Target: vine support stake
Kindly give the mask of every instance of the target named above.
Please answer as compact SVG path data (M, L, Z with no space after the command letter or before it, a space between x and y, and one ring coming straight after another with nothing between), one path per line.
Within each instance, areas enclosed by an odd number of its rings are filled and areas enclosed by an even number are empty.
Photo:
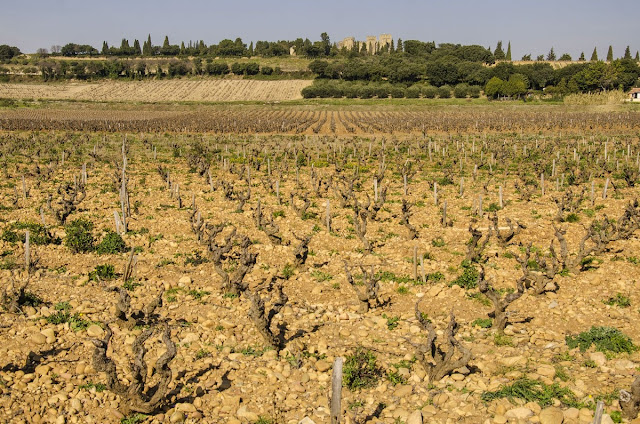
M339 357L334 360L332 375L332 392L330 409L331 417L331 424L340 424L342 415L341 400L342 385L343 375L342 377L343 361L343 357Z

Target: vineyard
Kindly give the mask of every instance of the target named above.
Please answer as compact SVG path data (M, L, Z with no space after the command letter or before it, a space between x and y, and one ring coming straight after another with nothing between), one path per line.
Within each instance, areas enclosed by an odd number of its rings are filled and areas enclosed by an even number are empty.
M125 110L125 108L104 110L92 105L86 106L72 107L3 109L0 113L0 128L8 130L55 130L117 132L163 132L241 134L269 133L315 135L369 135L382 134L403 135L412 134L421 136L427 133L556 131L581 132L600 128L604 130L627 131L640 127L640 114L630 110L599 111L592 108L568 108L561 106L522 107L514 106L484 106L424 108L413 107L388 109L378 108L346 107L334 110L317 106L215 106L189 107L168 109L150 108Z
M300 91L313 81L301 80L267 81L253 80L199 79L193 80L135 81L131 82L105 81L88 83L33 84L29 83L15 84L0 84L0 98L21 99L46 99L107 102L167 102L188 101L193 102L254 101L283 101L303 98Z
M0 113L0 316L0 421L21 423L194 422L246 424L379 423L589 423L601 416L602 422L636 422L640 408L640 315L638 284L640 237L640 114L627 110L601 111L585 108L348 108L240 106L191 108L105 109L83 107L3 109Z

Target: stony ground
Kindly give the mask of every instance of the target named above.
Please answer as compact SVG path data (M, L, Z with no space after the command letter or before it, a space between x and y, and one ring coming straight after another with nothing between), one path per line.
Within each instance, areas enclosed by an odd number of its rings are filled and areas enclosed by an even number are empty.
M638 237L616 242L591 270L555 278L560 290L536 296L529 292L513 303L504 337L471 323L492 311L475 292L450 284L461 272L460 264L466 254L472 206L487 177L483 170L475 181L469 175L462 197L457 184L440 187L438 207L434 203L430 182L442 175L425 167L409 182L407 199L415 204L411 221L420 234L416 240L407 240L407 229L400 225L403 179L388 168L384 185L389 184L387 202L367 231L375 252L367 255L352 230L352 209L340 208L334 193L329 190L334 230L329 234L323 223L326 198L312 196L310 210L318 216L301 219L287 202L296 185L295 169L274 169L280 176L281 203L265 183L267 169L253 170L252 196L242 211L185 163L186 147L173 158L172 137L148 135L158 150L158 159L134 137L129 137L128 171L132 213L126 245L136 248L137 264L130 292L134 309L144 306L164 290L160 319L169 323L178 351L170 366L173 376L167 406L156 414L136 419L147 422L277 423L328 423L332 360L363 346L374 352L382 375L372 388L342 391L346 422L395 423L590 423L596 399L605 398L607 414L618 411L617 390L630 387L638 367L639 353L611 355L568 348L564 338L600 325L615 327L639 342ZM88 277L97 265L111 264L122 274L129 254L74 254L64 245L31 246L39 262L26 289L44 302L36 306L25 306L19 314L0 312L0 420L4 422L135 422L135 415L123 416L121 398L105 388L106 376L93 367L94 339L103 338L106 322L114 329L109 355L114 357L122 380L127 381L133 342L144 328L125 329L115 321L117 294L108 288L123 285L122 279L95 282ZM34 162L18 155L7 157L0 198L3 230L17 221L40 222L39 208L62 181L72 181L87 161L87 197L69 219L83 217L93 221L98 240L107 229L114 229L113 212L119 208L118 194L112 190L113 161L117 161L121 137L113 136L101 142L93 159L86 154L93 148L93 140L79 148L46 179L34 176ZM258 262L246 279L256 291L271 275L287 273L284 290L290 300L272 325L286 325L286 347L279 353L269 347L248 317L249 300L226 295L202 245L190 228L192 195L205 221L213 223L229 222L251 238ZM486 249L488 277L497 288L512 289L522 272L512 254L521 255L520 245L532 243L545 252L553 235L552 221L556 214L554 181L543 197L538 192L528 201L521 201L512 175L495 176L483 200L485 206L497 202L498 185L503 185L506 207L497 213L527 226L506 248L492 241ZM453 309L460 328L456 338L473 352L469 364L439 381L429 381L425 367L414 360L414 343L424 342L425 334L414 315L414 304L421 298L420 309L429 316L441 340ZM583 407L570 407L553 398L548 406L516 399L481 400L481 395L523 377L571 389ZM381 282L381 293L391 298L391 304L360 314L356 297L345 276L343 261L373 265L387 276ZM577 222L564 224L571 247L575 247L592 217L618 217L639 189L620 185L606 200L585 201ZM274 215L285 245L273 245L251 218L259 197L264 211ZM3 268L20 268L23 242L1 241ZM294 268L295 235L313 234L307 263ZM244 188L243 181L215 160L211 169L214 186L224 179ZM434 276L425 284L413 279L412 253L415 245L424 260L425 273ZM158 164L168 168L173 182L179 184L183 205L179 205L156 170ZM146 343L150 365L166 350L157 333ZM55 324L46 318L63 310L86 323L78 329L70 322ZM5 269L1 275L3 289L27 276L17 269ZM44 217L53 234L65 239L65 231L48 212ZM603 302L619 293L629 298L631 307L608 305ZM439 226L441 204L446 200L452 227ZM362 178L362 191L374 196L371 175ZM309 167L300 169L301 184L309 188ZM22 174L30 197L20 196ZM315 170L322 176L334 172L331 166ZM488 212L477 224L486 230ZM600 194L605 180L596 180L596 188Z

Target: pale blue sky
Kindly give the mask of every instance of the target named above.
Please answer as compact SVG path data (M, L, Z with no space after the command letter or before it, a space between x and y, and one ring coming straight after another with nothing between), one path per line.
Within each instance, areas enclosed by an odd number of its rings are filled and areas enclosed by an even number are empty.
M358 1L258 0L223 1L187 0L180 1L156 0L29 0L0 0L3 4L0 16L0 43L18 46L24 52L33 52L38 48L69 43L90 44L100 50L103 40L118 47L122 38L145 40L150 32L154 44L161 44L165 34L173 44L183 41L203 39L207 44L218 43L221 39L241 37L248 45L249 41L306 38L317 41L321 32L327 32L333 42L348 36L364 39L366 35L391 33L394 38L481 45L495 48L497 40L503 40L505 46L511 40L514 60L526 53L546 54L553 45L557 56L567 51L576 59L583 50L588 60L595 45L603 58L609 45L613 45L615 57L622 56L625 46L630 45L633 54L640 49L640 0L540 0L536 1L504 0L475 1L471 0L428 1L408 0L384 1L378 0Z

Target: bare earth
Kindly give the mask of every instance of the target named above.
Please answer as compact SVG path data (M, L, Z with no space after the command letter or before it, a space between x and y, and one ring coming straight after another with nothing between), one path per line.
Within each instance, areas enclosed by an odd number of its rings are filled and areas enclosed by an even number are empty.
M23 99L47 99L118 102L125 101L156 102L179 101L208 101L212 102L225 101L280 101L301 99L301 90L313 82L309 80L265 81L253 80L189 80L182 79L178 80L142 81L121 82L117 81L102 81L94 83L28 84L0 84L0 98Z

